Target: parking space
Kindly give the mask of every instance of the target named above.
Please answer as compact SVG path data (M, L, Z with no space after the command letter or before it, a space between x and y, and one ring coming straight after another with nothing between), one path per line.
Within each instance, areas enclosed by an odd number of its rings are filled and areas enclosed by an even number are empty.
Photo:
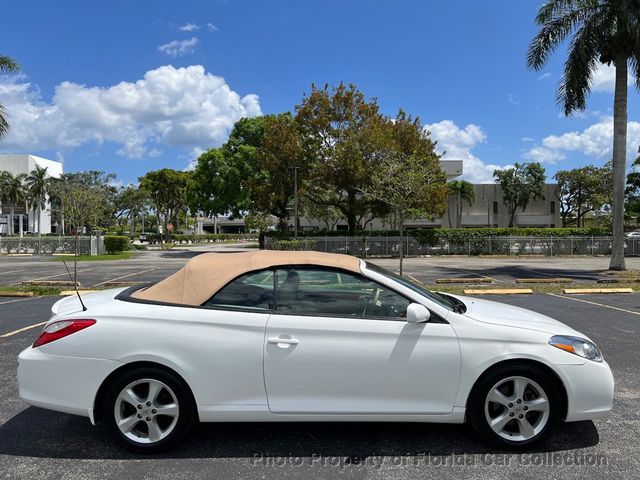
M637 339L640 332L639 295L565 297L561 295L498 296L498 300L553 316L586 334L599 344L612 367L616 380L616 399L613 413L605 419L567 424L548 442L523 454L500 452L479 442L466 426L353 423L327 424L210 424L197 427L187 443L174 452L149 458L131 455L113 446L102 426L92 427L86 419L29 407L19 400L15 375L17 354L34 340L38 327L0 338L0 424L0 458L6 478L87 478L96 476L129 479L158 475L167 478L197 479L202 478L414 478L539 478L544 475L569 479L597 479L607 476L632 479L640 468L637 439L640 433L640 360L637 354ZM0 334L37 324L47 318L55 297L0 300Z
M426 283L434 283L437 278L464 278L483 277L492 279L493 283L502 284L513 283L516 278L546 278L557 277L570 278L576 283L593 283L599 279L610 278L607 274L609 259L604 257L546 257L541 256L524 258L514 257L474 257L454 258L450 257L408 258L404 260L404 272ZM386 268L397 270L398 266L398 259L376 259L370 260ZM640 269L640 257L627 258L628 269Z

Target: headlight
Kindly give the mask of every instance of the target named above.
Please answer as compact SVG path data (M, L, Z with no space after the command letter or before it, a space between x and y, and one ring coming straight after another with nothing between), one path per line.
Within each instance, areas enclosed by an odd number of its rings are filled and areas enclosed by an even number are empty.
M602 356L600 351L595 344L583 338L571 336L554 336L549 340L549 344L555 347L593 361L602 362Z

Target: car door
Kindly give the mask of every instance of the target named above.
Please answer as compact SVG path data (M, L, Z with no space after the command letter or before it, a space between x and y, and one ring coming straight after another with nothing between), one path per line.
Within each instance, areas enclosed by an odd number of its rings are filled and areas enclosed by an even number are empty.
M407 323L404 316L410 300L384 286L366 278L342 271L305 267L293 267L276 269L275 309L267 322L264 351L264 373L269 409L275 413L337 414L444 414L452 411L454 398L457 390L460 365L460 354L456 336L450 325L435 318L426 323L416 324Z

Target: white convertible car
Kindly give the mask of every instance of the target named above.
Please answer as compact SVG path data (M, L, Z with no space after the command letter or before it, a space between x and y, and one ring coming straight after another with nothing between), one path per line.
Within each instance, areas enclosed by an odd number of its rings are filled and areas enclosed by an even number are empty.
M457 423L469 421L482 438L511 448L528 445L545 437L557 422L591 419L605 414L612 409L614 382L611 371L595 344L584 335L551 318L527 310L488 301L428 291L413 282L355 257L311 252L261 252L204 254L191 259L181 270L156 284L85 295L86 312L75 296L60 300L52 308L53 315L34 344L19 355L18 377L21 397L31 405L89 417L92 423L105 422L121 444L134 451L149 452L169 448L181 440L194 422L289 421L395 421Z

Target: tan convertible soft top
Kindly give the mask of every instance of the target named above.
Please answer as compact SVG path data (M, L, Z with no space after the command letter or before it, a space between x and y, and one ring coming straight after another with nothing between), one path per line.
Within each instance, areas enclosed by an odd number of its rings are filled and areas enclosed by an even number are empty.
M226 284L235 278L245 273L274 266L285 265L314 265L338 268L360 273L360 260L354 256L308 251L276 251L260 250L260 251L236 253L208 253L199 255L189 260L183 268L158 283L134 292L131 297L147 300L188 305L201 305Z

